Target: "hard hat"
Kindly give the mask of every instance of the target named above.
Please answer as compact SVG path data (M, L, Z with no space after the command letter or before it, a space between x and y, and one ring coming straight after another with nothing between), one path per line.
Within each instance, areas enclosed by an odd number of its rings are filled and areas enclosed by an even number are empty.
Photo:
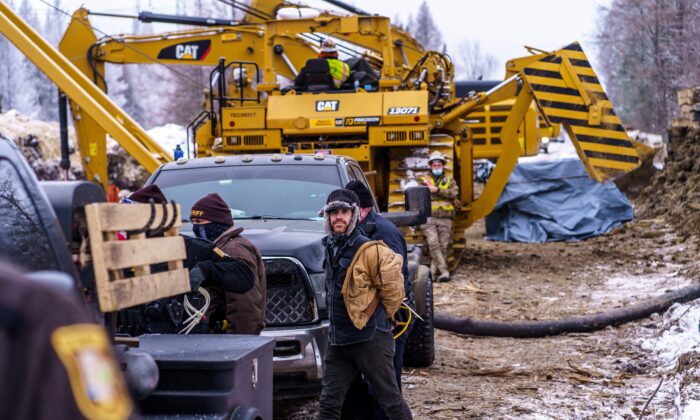
M435 151L430 154L430 156L428 160L428 164L430 164L434 161L440 161L444 164L446 164L447 160L445 156L441 153L439 151Z
M324 55L336 55L337 57L338 51L335 42L331 39L330 38L326 38L322 41L321 46L320 54Z

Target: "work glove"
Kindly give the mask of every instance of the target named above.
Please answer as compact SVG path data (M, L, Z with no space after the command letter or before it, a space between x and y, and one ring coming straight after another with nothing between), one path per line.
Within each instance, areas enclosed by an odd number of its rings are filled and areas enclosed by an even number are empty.
M196 292L201 287L202 283L206 280L206 276L198 265L190 270L189 275L191 290L192 292Z

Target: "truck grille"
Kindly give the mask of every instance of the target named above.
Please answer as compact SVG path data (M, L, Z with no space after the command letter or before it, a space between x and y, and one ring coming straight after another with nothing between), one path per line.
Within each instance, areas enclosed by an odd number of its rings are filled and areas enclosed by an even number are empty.
M303 267L297 260L289 258L264 258L266 274L267 289L266 326L280 326L311 323L318 319L314 298L314 294Z

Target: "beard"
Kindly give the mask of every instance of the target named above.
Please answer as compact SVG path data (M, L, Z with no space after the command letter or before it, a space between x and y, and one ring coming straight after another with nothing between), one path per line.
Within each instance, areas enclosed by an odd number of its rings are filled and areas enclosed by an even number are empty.
M333 232L336 233L345 233L349 224L342 220L338 221L334 222L332 226L333 228Z

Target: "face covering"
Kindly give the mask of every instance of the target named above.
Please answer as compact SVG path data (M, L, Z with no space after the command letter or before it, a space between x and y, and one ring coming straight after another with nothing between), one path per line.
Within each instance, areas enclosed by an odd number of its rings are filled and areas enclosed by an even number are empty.
M440 177L443 173L443 169L432 169L431 171L434 176L436 177Z
M227 230L230 226L214 223L202 224L193 223L192 225L194 233L196 237L209 240L213 242Z

